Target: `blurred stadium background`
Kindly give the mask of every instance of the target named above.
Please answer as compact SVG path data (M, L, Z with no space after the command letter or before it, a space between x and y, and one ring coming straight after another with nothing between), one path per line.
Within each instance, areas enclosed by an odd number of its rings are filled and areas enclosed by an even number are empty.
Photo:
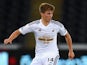
M33 56L34 58L34 51L35 41L33 33L26 34L25 36L21 35L16 39L12 42L14 43L10 45L5 45L3 44L3 40L9 36L13 31L26 24L32 21L40 18L40 17L39 13L38 8L40 4L40 3L45 2L51 3L51 4L55 5L56 8L53 19L58 20L63 23L70 33L72 37L73 43L73 47L76 55L74 59L72 61L68 59L68 48L64 38L59 35L58 36L58 46L60 50L60 59L58 65L87 65L87 34L87 0L0 0L0 65L30 65L30 61L31 63Z

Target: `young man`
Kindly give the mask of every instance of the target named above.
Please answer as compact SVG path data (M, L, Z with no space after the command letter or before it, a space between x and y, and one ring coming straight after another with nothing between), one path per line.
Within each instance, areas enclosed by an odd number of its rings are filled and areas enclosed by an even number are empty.
M53 5L46 3L42 3L39 8L40 16L41 14L41 19L37 20L27 24L27 25L24 26L15 31L11 34L9 38L5 39L4 42L5 44L12 43L13 40L21 34L23 34L23 35L30 32L34 32L36 41L35 53L35 57L32 62L31 65L54 65L58 64L56 62L59 58L59 52L57 46L57 33L60 33L60 35L64 36L68 45L69 49L69 51L68 55L70 59L73 59L74 58L74 54L72 46L72 40L70 35L66 29L64 28L63 24L60 23L60 22L53 20L52 19L55 8Z

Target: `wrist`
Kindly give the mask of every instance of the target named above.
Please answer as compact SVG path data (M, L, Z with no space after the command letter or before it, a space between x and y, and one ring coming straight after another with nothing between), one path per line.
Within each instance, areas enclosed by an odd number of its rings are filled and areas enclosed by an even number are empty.
M7 39L10 41L12 41L12 39L10 38Z
M70 49L69 52L73 52L73 49Z

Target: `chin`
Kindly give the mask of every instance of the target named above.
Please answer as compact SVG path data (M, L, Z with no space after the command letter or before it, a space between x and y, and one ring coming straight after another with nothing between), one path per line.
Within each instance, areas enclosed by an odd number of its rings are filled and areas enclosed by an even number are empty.
M49 22L51 19L46 20Z

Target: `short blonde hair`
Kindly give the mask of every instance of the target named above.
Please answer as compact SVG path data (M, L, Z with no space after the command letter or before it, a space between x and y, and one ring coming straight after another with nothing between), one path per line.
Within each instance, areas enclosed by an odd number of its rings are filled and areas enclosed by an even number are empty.
M48 4L50 3L41 3L39 7L39 12L43 13L48 10L54 11L55 9L54 5Z

